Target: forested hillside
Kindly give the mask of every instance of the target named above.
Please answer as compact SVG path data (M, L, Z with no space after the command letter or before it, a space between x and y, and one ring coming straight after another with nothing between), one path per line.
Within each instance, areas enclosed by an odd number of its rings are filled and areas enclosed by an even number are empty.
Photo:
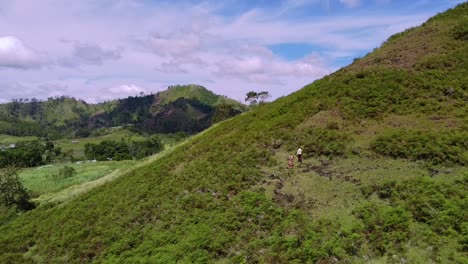
M468 2L428 20L421 26L393 36L379 48L345 68L311 84L292 94L215 125L159 159L64 204L41 206L3 224L0 229L0 262L11 263L324 263L467 263L468 228L468 119L468 41ZM287 170L287 159L300 145L304 151L304 163Z
M156 94L136 96L98 104L89 104L84 101L63 96L41 101L34 98L30 99L15 99L11 103L0 105L0 134L7 134L15 136L34 136L47 137L53 139L66 136L71 137L85 137L100 128L127 125L137 132L156 133L171 133L181 131L192 133L199 132L208 127L213 123L228 118L245 111L245 106L231 99L217 95L203 87L195 85L179 86L170 86L167 90Z

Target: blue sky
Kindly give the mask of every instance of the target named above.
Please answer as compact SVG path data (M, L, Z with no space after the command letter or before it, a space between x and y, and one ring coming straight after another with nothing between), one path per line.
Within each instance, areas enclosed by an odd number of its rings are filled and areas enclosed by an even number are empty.
M391 35L422 23L430 17L465 1L451 0L356 0L206 1L103 0L99 1L87 0L78 1L64 0L0 0L0 102L7 102L14 98L46 98L50 96L68 95L96 102L143 93L153 93L166 89L169 85L194 83L203 85L219 94L227 95L240 101L249 90L267 90L275 97L286 95L321 77L351 63L354 58L363 56L377 47Z

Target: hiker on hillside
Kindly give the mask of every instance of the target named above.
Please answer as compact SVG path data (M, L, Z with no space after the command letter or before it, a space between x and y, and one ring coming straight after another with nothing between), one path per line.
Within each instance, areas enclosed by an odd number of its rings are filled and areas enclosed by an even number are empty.
M294 165L294 158L291 154L291 156L289 156L288 161L288 167L289 169L293 169Z
M298 163L302 163L302 151L301 147L298 147L296 154L296 155L298 159Z

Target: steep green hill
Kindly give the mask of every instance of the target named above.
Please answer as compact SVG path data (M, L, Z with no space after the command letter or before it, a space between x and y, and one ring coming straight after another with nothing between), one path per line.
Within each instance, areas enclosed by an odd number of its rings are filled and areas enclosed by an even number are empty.
M180 98L190 99L194 99L206 105L216 105L222 103L227 103L232 104L239 108L239 110L242 110L242 105L235 101L226 97L219 96L210 91L203 87L198 85L174 85L176 86L171 86L165 91L160 92L156 95L161 105L165 105L175 101Z
M151 164L136 169L65 204L37 208L0 227L0 261L8 263L345 263L467 263L468 211L468 154L467 107L468 45L466 41L468 8L466 3L431 19L423 25L392 37L380 48L346 68L313 83L293 94L216 125ZM299 146L303 146L305 162L291 170L286 169L286 158ZM421 46L412 43L424 44L428 53L420 51Z
M152 95L130 97L99 104L89 104L81 100L65 97L50 98L46 101L40 101L36 99L19 99L7 104L0 104L0 133L18 136L40 136L54 138L64 136L85 137L98 128L126 125L134 125L135 130L140 132L157 133L169 133L183 131L191 133L198 132L208 127L213 123L213 116L227 106L230 111L221 111L223 114L221 120L238 114L246 110L245 106L231 99L217 95L203 87L195 85L179 86L171 86L168 90Z

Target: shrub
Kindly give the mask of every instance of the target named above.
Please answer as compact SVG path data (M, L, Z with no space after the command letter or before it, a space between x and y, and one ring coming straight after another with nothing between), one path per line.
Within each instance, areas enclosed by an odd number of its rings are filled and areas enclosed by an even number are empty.
M468 18L465 17L465 18L459 25L455 27L453 32L452 35L456 40L465 41L467 41L468 39Z
M76 175L76 171L73 167L65 166L61 168L60 167L58 174L61 178L68 178L73 176Z
M264 262L269 263L334 263L340 260L350 259L350 256L355 255L359 250L363 242L362 225L357 221L350 222L345 228L340 221L325 218L313 220L298 209L289 213L275 229L272 236L268 242L270 245L270 252L268 253Z
M466 206L467 184L465 175L465 181L459 181L454 184L442 183L437 182L428 178L421 178L412 180L398 185L395 192L391 197L393 202L404 201L404 205L413 215L418 222L427 223L436 233L448 235L454 233L462 233L462 222L459 220L464 218L464 209Z
M45 150L44 146L38 141L29 141L27 142L17 143L15 147L8 149L0 151L0 168L5 167L11 166L20 167L32 167L37 166L43 164L43 160L42 155Z
M464 165L468 162L468 156L466 155L468 147L468 143L465 139L468 138L468 132L460 132L440 133L416 131L396 130L379 136L376 140L371 143L371 149L378 154L395 158L404 158L414 160L424 160L436 164L452 163Z
M327 129L334 130L339 130L340 128L338 123L334 121L330 122L328 122L326 126Z
M340 156L346 153L348 144L351 140L349 136L344 133L334 130L319 128L311 128L304 131L304 132L299 144L304 147L304 151L315 156L325 155L323 156Z
M402 207L393 207L385 205L379 205L374 203L370 203L357 208L353 213L360 219L361 219L365 227L365 234L372 248L381 254L386 252L389 253L395 250L401 251L402 244L408 240L410 236L409 227L411 216L411 214Z
M33 209L34 205L29 201L30 196L28 192L20 180L18 176L18 169L11 167L0 169L0 204L9 207L15 207L21 210L26 210Z
M65 167L59 168L58 172L51 175L49 177L55 180L59 180L69 178L77 174L76 170L72 167L68 166L63 166Z
M431 230L443 235L454 235L463 233L464 223L459 220L464 218L464 209L466 206L466 201L468 180L468 175L466 175L461 180L457 180L453 183L438 182L428 177L417 178L398 183L393 180L387 181L378 186L372 186L366 195L369 195L375 192L379 198L388 200L392 206L405 208L410 213L415 221L428 225Z

